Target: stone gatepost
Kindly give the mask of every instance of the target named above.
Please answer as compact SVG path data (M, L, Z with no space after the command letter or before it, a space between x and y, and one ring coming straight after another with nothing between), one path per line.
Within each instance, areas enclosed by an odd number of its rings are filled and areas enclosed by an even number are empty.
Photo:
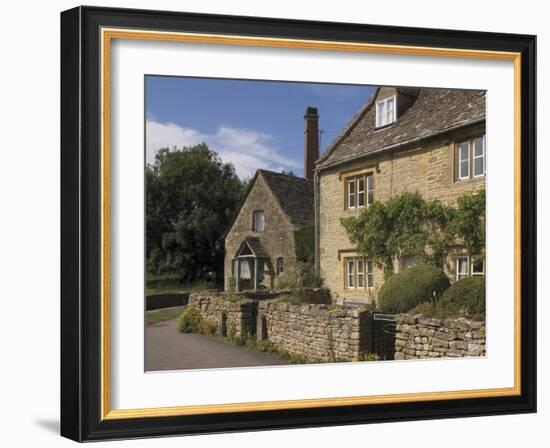
M258 313L256 323L256 338L258 342L264 341L267 337L267 324L265 315L263 314Z
M224 338L227 334L227 314L223 311L219 311L218 314L218 334Z

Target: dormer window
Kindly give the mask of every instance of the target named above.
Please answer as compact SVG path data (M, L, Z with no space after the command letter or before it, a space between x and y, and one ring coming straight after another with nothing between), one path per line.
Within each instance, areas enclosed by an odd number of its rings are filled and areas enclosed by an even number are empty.
M394 123L396 120L396 96L391 96L376 102L376 127L380 127L388 125Z

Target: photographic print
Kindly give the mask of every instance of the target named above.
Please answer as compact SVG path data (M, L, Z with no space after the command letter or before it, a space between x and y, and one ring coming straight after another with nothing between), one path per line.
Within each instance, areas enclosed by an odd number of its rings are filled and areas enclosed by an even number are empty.
M486 91L476 90L181 77L146 75L145 80L145 167L146 250L145 371L381 361L481 357L486 355L485 315L486 187L488 144L486 138Z
M536 408L536 295L535 36L168 12L79 7L62 13L61 66L62 277L61 294L61 433L77 441L365 423L534 412Z

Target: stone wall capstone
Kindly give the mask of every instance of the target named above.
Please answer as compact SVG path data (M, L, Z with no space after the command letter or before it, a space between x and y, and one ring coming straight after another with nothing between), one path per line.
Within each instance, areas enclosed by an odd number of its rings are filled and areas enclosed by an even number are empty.
M443 320L425 317L421 315L400 314L395 316L396 327L395 342L395 359L410 359L453 357L486 356L486 342L485 323L461 318Z

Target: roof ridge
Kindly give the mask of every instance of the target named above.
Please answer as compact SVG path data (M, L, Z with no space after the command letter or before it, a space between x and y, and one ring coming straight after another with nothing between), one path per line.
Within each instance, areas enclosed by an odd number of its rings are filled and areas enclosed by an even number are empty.
M285 177L296 180L306 182L312 182L312 180L311 179L307 179L303 177L299 176L295 174L288 174L280 172L273 171L271 170L261 169L257 169L257 171L261 174L266 174L264 173Z
M486 119L486 100L485 91L470 89L428 88L420 87L415 100L404 112L395 123L390 126L376 128L373 106L380 91L380 86L356 114L321 157L316 160L315 167L317 171L330 167L337 163L341 163L381 151L385 148L393 148L412 140L417 141L439 134L444 130L467 126Z
M353 129L359 122L360 120L369 109L372 104L377 96L381 86L377 86L376 90L370 96L365 103L340 132L329 146L321 156L315 161L315 165L323 161L328 158L337 146Z

